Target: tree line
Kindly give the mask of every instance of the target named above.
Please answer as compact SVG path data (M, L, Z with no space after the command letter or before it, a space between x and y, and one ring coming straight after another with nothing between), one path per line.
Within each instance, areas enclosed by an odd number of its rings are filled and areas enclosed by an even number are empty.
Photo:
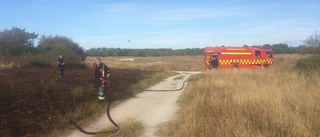
M10 29L6 29L0 32L0 55L6 57L11 56L30 55L45 54L57 56L57 55L62 54L66 56L71 59L83 59L87 56L138 56L142 57L151 56L164 56L187 55L202 55L204 48L197 48L175 49L168 48L154 49L133 49L111 48L106 47L98 48L93 48L85 50L77 43L67 36L63 36L41 35L37 45L34 44L34 40L38 38L39 35L34 32L28 32L24 29L13 27ZM292 47L282 43L277 44L273 44L255 45L253 47L263 48L268 49L272 49L275 54L291 54L295 53L306 54L313 54L320 53L320 36L319 31L316 31L309 36L309 37L305 39L304 44L297 47Z
M198 55L202 55L203 53L204 48L196 48L176 49L167 48L153 49L128 49L114 48L110 48L104 47L102 48L92 48L88 50L86 50L86 54L89 56L136 56L140 57L155 56L166 56L185 55L193 56Z

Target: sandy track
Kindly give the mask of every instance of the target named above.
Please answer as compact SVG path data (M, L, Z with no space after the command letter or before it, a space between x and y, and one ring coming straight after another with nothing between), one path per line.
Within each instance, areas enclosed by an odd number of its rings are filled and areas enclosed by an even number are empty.
M193 74L198 72L190 72L192 73L184 72L179 72L180 74L170 77L155 85L149 88L148 90L154 90L152 91L146 91L139 94L135 96L135 97L124 102L110 111L110 114L114 121L120 125L120 131L121 129L121 122L129 118L142 122L145 128L146 132L141 136L146 137L152 137L154 133L157 129L157 125L167 121L175 114L178 108L177 103L178 97L180 96L184 89L176 91L155 91L158 90L173 90L180 89L185 81ZM98 131L104 129L108 127L113 126L111 122L107 118L105 114L103 116L84 128L85 130L90 131ZM85 137L89 135L84 134L77 130L75 130L70 134L66 137Z

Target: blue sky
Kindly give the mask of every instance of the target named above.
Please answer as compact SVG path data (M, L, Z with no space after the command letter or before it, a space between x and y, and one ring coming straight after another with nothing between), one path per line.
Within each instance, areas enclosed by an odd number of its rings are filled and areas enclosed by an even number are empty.
M54 35L67 36L77 43L85 49L102 47L125 48L170 48L174 49L195 48L200 48L217 45L234 46L242 46L245 44L251 44L255 45L297 42L304 40L316 30L320 30L320 0L224 0L156 0L138 0L134 1L124 0L0 0L0 30L9 29L16 27L24 29L28 32L35 32L41 35Z

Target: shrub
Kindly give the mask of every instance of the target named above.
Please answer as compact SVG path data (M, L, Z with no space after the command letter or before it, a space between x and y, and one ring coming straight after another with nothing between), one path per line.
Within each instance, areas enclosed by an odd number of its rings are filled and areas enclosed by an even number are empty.
M303 59L299 59L297 62L296 67L296 69L307 72L310 71L319 71L320 69L320 55L318 54L319 55L314 55Z

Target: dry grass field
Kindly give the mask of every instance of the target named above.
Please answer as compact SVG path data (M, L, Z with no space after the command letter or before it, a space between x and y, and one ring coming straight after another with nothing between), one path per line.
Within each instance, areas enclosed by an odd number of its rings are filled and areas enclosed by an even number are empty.
M204 57L202 56L164 56L162 57L104 57L102 58L102 62L117 69L139 69L143 70L162 71L177 71L182 70L187 71L200 71L204 70ZM86 63L91 66L94 61L94 57L87 57L86 59Z
M159 136L174 136L179 137L183 136L194 137L206 137L243 136L247 137L268 136L284 136L297 137L303 136L307 137L312 136L320 136L320 72L315 72L309 76L298 72L294 69L296 60L306 56L300 55L275 55L274 68L272 69L258 71L244 70L239 70L235 71L229 70L221 70L209 71L192 78L189 82L186 90L179 100L180 110L175 119L162 125L158 132Z
M303 55L275 55L274 65L272 69L258 71L246 70L219 70L207 71L190 79L186 90L179 100L181 109L175 119L161 126L158 133L161 136L320 136L320 96L319 92L320 86L320 73L314 73L307 75L294 70L297 59L307 57ZM62 129L70 130L75 128L63 121L57 109L44 91L49 90L55 95L57 101L68 111L66 116L83 124L104 113L104 108L100 111L97 107L96 96L92 95L91 68L66 70L66 77L61 80L56 78L48 80L53 72L54 68L44 69L35 67L24 69L0 69L1 108L0 118L7 120L0 122L1 136L38 136L42 135L51 136L59 135ZM123 99L127 99L144 90L151 85L172 74L172 70L204 71L203 56L171 56L166 57L105 57L101 60L113 70L112 81L112 96L116 101L114 106ZM139 121L129 120L119 124L122 131L109 136L125 136L129 135L138 136L142 133L144 129ZM85 61L87 65L91 66L94 58L89 56ZM38 102L28 103L36 98ZM36 81L46 81L49 83L45 84Z

